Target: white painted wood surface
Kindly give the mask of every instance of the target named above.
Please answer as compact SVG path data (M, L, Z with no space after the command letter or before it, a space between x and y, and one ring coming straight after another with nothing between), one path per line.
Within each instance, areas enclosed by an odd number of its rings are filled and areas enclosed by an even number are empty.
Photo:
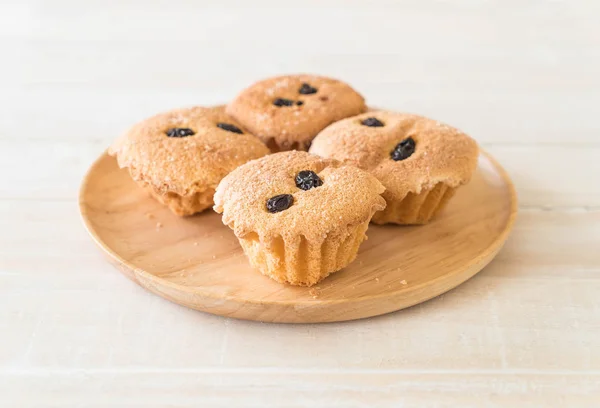
M600 403L600 2L594 1L296 1L72 1L0 1L0 407L150 406L195 407L271 406L312 407L598 407ZM87 167L115 136L143 117L171 107L224 102L255 79L278 73L305 71L337 76L355 85L373 105L419 112L457 125L478 139L511 172L520 196L520 212L513 235L496 260L475 278L444 296L401 312L357 322L321 325L274 325L232 320L185 309L143 291L107 265L82 228L76 204L78 185Z

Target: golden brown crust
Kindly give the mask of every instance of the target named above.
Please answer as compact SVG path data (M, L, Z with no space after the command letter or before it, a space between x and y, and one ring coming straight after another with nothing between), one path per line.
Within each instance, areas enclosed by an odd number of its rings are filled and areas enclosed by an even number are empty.
M271 278L279 282L303 286L312 286L332 273L345 267L355 259L360 245L366 238L365 234L370 221L366 221L347 231L345 235L335 234L330 234L321 242L311 242L302 236L285 241L280 236L270 240L261 239L255 234L249 234L244 238L240 238L240 243L252 266Z
M383 186L370 174L353 166L344 165L335 160L323 159L304 152L293 151L274 154L246 163L225 177L217 188L214 198L216 211L223 214L223 222L234 230L252 265L266 275L278 281L299 285L313 285L331 273L343 268L354 259L361 243L365 238L365 232L374 213L385 208L385 201L380 195L384 190ZM324 184L306 191L298 188L295 182L296 175L303 170L311 170L319 176ZM295 200L288 209L275 213L270 213L266 206L268 199L279 194L291 194Z
M376 224L383 224L392 223L405 225L422 224L426 224L443 209L458 189L450 187L443 183L439 183L431 189L424 189L419 193L409 193L401 200L395 200L388 196L384 192L383 196L386 200L387 205L384 211L376 212L371 221Z
M312 139L325 127L338 120L366 111L365 99L348 85L340 81L325 77L310 75L291 75L271 78L258 82L241 92L227 107L227 112L275 151L292 150L290 149L307 150ZM302 95L299 90L305 82L316 89L316 93ZM274 106L273 101L278 98L284 98L294 102L293 106ZM294 104L298 101L303 102L301 106Z
M223 222L232 227L239 238L249 233L257 233L261 236L272 236L295 237L301 235L312 241L324 240L326 234L359 224L371 218L374 212L384 208L385 204L380 195L384 190L383 186L370 174L353 166L344 165L335 160L325 159L301 151L292 151L273 154L247 163L227 175L218 186L214 198L216 211L223 214ZM323 185L306 191L299 189L295 183L295 176L302 170L312 170L323 180ZM294 203L289 209L276 213L267 212L266 203L269 198L281 194L291 194L294 198Z
M165 194L159 193L151 187L145 187L145 188L151 196L169 208L174 214L181 216L185 216L197 213L211 207L213 204L214 189L210 188L206 190L183 196L172 192L168 192Z
M166 204L178 215L188 215L202 210L212 205L212 200L207 200L205 196L214 190L223 177L238 166L250 160L263 156L269 152L265 145L257 138L245 131L241 134L224 130L216 126L217 123L227 123L242 128L237 122L226 114L223 106L210 108L198 107L179 109L156 115L139 123L113 144L109 150L110 155L116 156L121 169L127 167L135 181L143 186L152 190L152 195L158 198L164 195L160 201ZM196 133L191 136L178 138L166 136L166 132L172 128L190 128Z
M386 200L402 200L410 193L419 194L423 191L433 189L439 182L453 189L469 181L477 165L478 147L475 141L459 130L431 119L415 115L385 111L374 111L337 122L326 128L314 139L310 152L324 157L337 159L341 161L354 164L372 173L386 188ZM415 151L409 158L399 161L392 160L390 154L398 143L410 136L416 143ZM370 127L360 124L363 120L372 116L384 123L384 127Z

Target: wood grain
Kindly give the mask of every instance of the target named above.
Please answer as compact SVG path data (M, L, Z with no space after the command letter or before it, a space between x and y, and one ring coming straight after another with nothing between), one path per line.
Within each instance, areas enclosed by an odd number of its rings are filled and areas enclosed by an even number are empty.
M511 182L500 166L487 155L480 156L479 167L471 183L460 190L442 215L428 225L415 227L371 226L368 232L369 239L361 248L355 262L311 288L294 287L277 283L251 269L233 233L222 223L219 215L209 211L193 217L181 218L174 216L135 185L126 171L119 169L114 159L104 153L91 168L81 188L80 205L83 218L90 233L115 266L127 276L148 290L177 303L206 312L233 317L260 321L298 323L342 321L379 315L417 304L450 290L471 277L489 263L503 245L513 225L517 206L515 193Z
M523 408L556 407L596 407L598 390L600 390L600 376L571 375L563 373L512 373L493 377L489 373L407 372L382 371L341 373L336 371L319 372L293 371L285 374L268 370L253 372L253 381L248 382L247 377L250 373L242 370L206 372L202 371L147 372L124 370L118 373L92 371L88 374L55 372L51 378L33 372L27 375L0 376L0 392L4 393L8 406L18 406L19 396L31 389L39 390L42 395L55 395L53 401L61 406L72 406L83 399L96 402L86 406L104 407L116 404L132 405L136 400L127 382L132 375L137 378L137 391L149 401L143 407L161 408L173 405L174 394L181 406L215 407L220 406L247 406L246 401L262 401L273 407L305 408L317 401L316 407L351 407L372 408L375 400L378 408L396 408L405 406L424 407L446 407L451 406L480 408L516 407ZM45 398L33 392L27 399L32 404L44 404Z

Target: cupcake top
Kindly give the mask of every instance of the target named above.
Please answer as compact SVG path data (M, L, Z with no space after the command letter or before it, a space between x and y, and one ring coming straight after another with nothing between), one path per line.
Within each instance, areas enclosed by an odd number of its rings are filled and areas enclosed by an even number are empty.
M174 192L181 195L186 195L197 191L215 187L226 174L247 161L263 156L269 152L266 146L257 138L245 131L240 124L226 114L224 106L207 108L197 107L179 109L156 115L137 124L111 146L109 153L117 157L120 168L128 167L134 179L148 183L161 192Z
M254 134L270 146L275 145L282 150L296 149L306 150L317 133L333 122L366 111L364 98L344 82L325 77L310 75L290 75L271 78L255 83L240 93L227 107L227 112L235 118Z
M429 189L441 182L452 187L468 182L477 165L478 147L475 141L461 131L431 119L415 115L385 111L373 111L337 122L323 130L313 141L310 152L324 157L331 158L356 165L376 176L386 188L386 193L397 199L402 199L410 192L418 194L424 189Z
M270 155L244 164L225 177L217 188L214 198L216 211L223 214L223 222L231 227L239 238L243 238L248 234L255 233L268 239L281 235L284 239L295 239L299 234L312 241L323 241L330 232L341 232L370 219L375 211L383 210L386 201L380 196L385 189L377 179L368 173L353 166L344 165L335 160L325 159L303 152L291 151Z

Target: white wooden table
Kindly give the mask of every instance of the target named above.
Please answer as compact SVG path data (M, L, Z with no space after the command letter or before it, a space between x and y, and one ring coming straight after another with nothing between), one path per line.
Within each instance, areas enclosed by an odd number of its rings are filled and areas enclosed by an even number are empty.
M295 1L85 1L10 1L0 3L0 407L142 406L163 407L376 407L543 407L598 407L600 400L600 2L594 1ZM113 139L135 121L171 107L224 102L255 79L284 72L314 72L342 78L353 84L373 105L421 113L454 124L472 135L508 169L519 191L520 211L513 235L496 260L472 280L436 299L404 311L362 321L317 325L277 325L233 320L185 309L148 293L120 275L104 259L84 231L78 215L77 190L85 170Z

